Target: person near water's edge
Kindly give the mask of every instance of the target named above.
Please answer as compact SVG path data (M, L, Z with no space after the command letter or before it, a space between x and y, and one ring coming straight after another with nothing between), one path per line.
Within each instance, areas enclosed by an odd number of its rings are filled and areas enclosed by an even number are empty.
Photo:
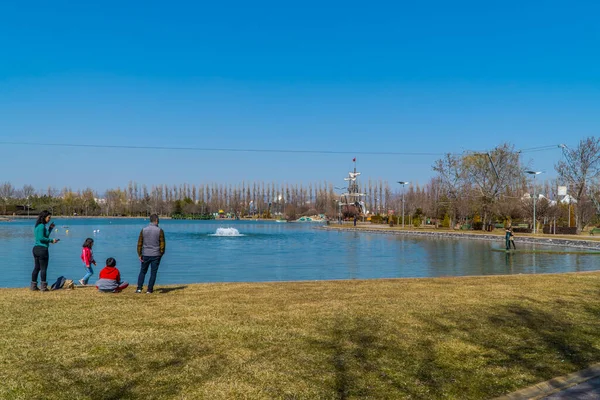
M136 293L142 293L145 277L149 267L151 271L146 294L153 293L156 278L161 259L165 252L166 245L165 240L164 231L158 227L159 222L159 218L157 214L150 215L150 224L141 230L138 240L137 249L138 254L141 264Z
M34 231L35 243L32 251L34 259L34 268L32 272L30 287L30 290L35 291L49 291L47 283L47 269L49 261L49 252L48 250L49 244L57 243L60 239L50 239L50 234L56 225L52 222L47 228L46 225L51 221L51 213L45 209L39 215L36 221ZM38 274L41 278L41 288L37 287Z
M513 249L517 249L516 248L514 241L514 235L511 227L510 226L506 228L505 235L505 244L506 250L510 250L512 244Z

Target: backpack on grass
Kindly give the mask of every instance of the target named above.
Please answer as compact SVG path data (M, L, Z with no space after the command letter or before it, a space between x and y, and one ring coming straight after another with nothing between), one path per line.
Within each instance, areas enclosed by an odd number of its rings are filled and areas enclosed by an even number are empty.
M73 280L69 279L67 279L63 276L61 276L57 278L57 280L51 285L51 290L68 289L74 289L75 286Z

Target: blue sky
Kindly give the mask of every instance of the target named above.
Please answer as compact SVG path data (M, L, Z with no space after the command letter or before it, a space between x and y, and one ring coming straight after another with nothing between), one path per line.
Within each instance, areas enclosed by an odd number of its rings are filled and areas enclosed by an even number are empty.
M0 181L24 185L103 189L126 185L131 180L144 184L217 183L236 184L246 181L302 183L327 181L342 184L355 156L363 178L427 183L433 175L431 164L443 154L472 150L485 151L507 141L520 150L561 144L576 146L580 139L598 134L600 102L600 2L584 1L483 2L479 1L365 2L229 2L222 5L197 2L107 1L94 4L32 1L0 3ZM248 152L10 145L6 142L97 145L323 151L323 153ZM560 148L522 154L532 168L546 170L546 179L554 176L553 165L561 158Z

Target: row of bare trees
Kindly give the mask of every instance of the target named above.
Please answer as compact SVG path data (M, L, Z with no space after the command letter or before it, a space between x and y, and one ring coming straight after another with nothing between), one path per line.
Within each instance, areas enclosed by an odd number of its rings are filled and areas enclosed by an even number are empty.
M3 213L8 214L32 212L43 209L50 209L54 214L91 216L96 215L118 216L122 215L135 216L144 216L154 212L164 215L176 213L189 214L207 214L222 211L242 215L253 213L261 215L268 210L270 215L284 215L291 218L300 215L326 214L334 218L338 210L339 191L334 190L334 184L326 182L305 185L269 183L261 182L242 183L238 185L208 184L157 185L149 187L131 181L125 188L108 189L102 195L89 188L76 191L66 187L61 190L50 187L44 190L37 191L30 185L26 185L22 188L17 188L8 182L0 184L0 197ZM397 206L397 196L385 181L369 181L364 187L368 204L372 204L371 211L385 213Z
M597 216L600 206L595 200L598 189L598 175L600 171L600 141L593 136L580 141L574 149L563 147L564 158L556 164L557 180L532 180L521 160L521 155L510 144L504 143L485 153L448 154L436 161L432 167L436 174L425 186L410 185L403 196L399 185L390 186L387 181L367 179L360 184L370 214L392 214L398 216L404 199L404 208L408 216L417 214L434 221L452 226L477 218L486 223L500 222L508 220L523 220L532 222L533 193L545 195L536 202L538 222L558 221L561 225L576 225L580 230ZM17 189L9 181L0 185L0 209L5 214L32 212L48 208L56 214L71 215L118 215L143 216L156 212L162 215L179 214L205 214L223 211L240 215L257 214L284 215L289 218L318 213L334 218L339 214L338 202L340 195L332 182L310 183L306 185L271 182L243 182L237 185L212 183L208 184L156 185L149 187L131 181L125 188L108 189L102 195L89 188L75 191L70 188L37 190L29 184ZM559 202L565 198L556 192L559 185L567 186L569 195L574 199L571 205Z
M433 168L437 173L434 185L446 204L445 211L452 221L479 214L484 223L519 218L526 218L533 215L533 196L545 195L537 203L537 217L546 221L559 219L561 223L569 221L581 231L600 211L600 204L595 199L599 197L598 176L600 172L600 140L595 137L589 137L580 141L574 149L562 146L564 158L554 165L559 178L542 182L531 181L531 177L540 172L528 170L528 165L523 165L520 159L520 154L512 145L505 143L485 153L448 154L434 164ZM558 193L559 185L567 188L568 197Z

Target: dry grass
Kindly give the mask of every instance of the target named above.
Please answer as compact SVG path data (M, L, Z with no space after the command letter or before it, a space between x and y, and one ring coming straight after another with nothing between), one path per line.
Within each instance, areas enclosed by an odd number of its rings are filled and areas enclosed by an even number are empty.
M236 284L209 284L162 288L162 293L136 295L131 288L120 294L98 294L92 288L34 294L21 288L0 290L2 328L0 338L0 399L344 399L348 398L427 399L438 398L487 399L600 362L600 273L576 274L455 278Z

